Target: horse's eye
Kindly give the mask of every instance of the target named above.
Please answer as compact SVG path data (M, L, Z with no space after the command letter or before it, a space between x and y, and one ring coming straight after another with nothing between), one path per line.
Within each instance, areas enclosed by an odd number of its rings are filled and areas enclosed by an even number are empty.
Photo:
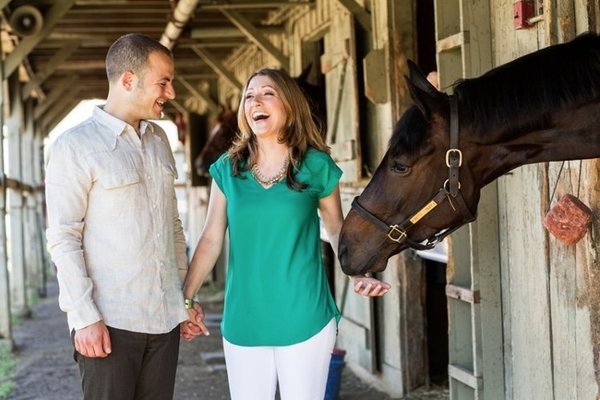
M393 172L401 175L405 175L409 173L410 171L410 167L407 166L398 162L394 162L391 168Z

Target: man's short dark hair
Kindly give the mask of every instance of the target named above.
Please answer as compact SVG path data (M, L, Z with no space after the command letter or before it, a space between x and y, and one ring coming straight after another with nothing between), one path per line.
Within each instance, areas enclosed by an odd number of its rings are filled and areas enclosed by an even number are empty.
M154 52L159 52L173 59L172 52L166 47L159 42L147 36L136 33L132 33L122 36L113 43L109 49L106 58L106 71L109 82L113 82L119 78L124 72L130 71L143 76L148 62L149 55Z

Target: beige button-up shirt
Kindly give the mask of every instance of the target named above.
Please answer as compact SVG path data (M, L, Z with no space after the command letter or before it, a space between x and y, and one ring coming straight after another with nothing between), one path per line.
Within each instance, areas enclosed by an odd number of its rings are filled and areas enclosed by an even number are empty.
M48 220L47 238L49 251L56 266L59 285L59 306L66 312L70 329L80 329L101 320L110 327L144 333L166 333L188 318L183 303L181 281L187 269L184 234L177 210L174 183L177 174L173 155L165 133L160 127L149 122L141 122L141 140L131 126L96 107L92 117L58 137L49 150L46 168L46 193Z

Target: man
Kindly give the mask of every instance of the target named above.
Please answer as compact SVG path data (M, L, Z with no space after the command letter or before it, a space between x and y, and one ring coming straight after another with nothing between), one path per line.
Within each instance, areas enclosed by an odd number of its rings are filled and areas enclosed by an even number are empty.
M47 160L46 191L49 226L47 232L48 247L56 267L60 291L59 306L66 312L81 375L84 399L172 399L179 347L180 323L188 319L181 290L181 282L187 270L184 236L176 205L174 182L176 175L175 162L165 133L159 126L146 120L160 118L166 102L174 98L174 65L171 52L155 40L139 34L128 34L118 39L109 49L106 59L109 92L105 106L95 108L92 117L61 135L52 146ZM191 323L182 324L182 336L189 339L199 332L190 332Z

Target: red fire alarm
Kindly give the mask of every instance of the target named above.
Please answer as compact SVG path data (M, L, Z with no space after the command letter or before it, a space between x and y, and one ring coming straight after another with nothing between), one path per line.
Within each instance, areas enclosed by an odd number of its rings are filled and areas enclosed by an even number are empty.
M532 25L528 23L528 19L532 18L535 14L534 13L534 2L530 0L525 0L521 1L518 1L513 4L513 10L514 26L515 30L528 28L532 26Z

